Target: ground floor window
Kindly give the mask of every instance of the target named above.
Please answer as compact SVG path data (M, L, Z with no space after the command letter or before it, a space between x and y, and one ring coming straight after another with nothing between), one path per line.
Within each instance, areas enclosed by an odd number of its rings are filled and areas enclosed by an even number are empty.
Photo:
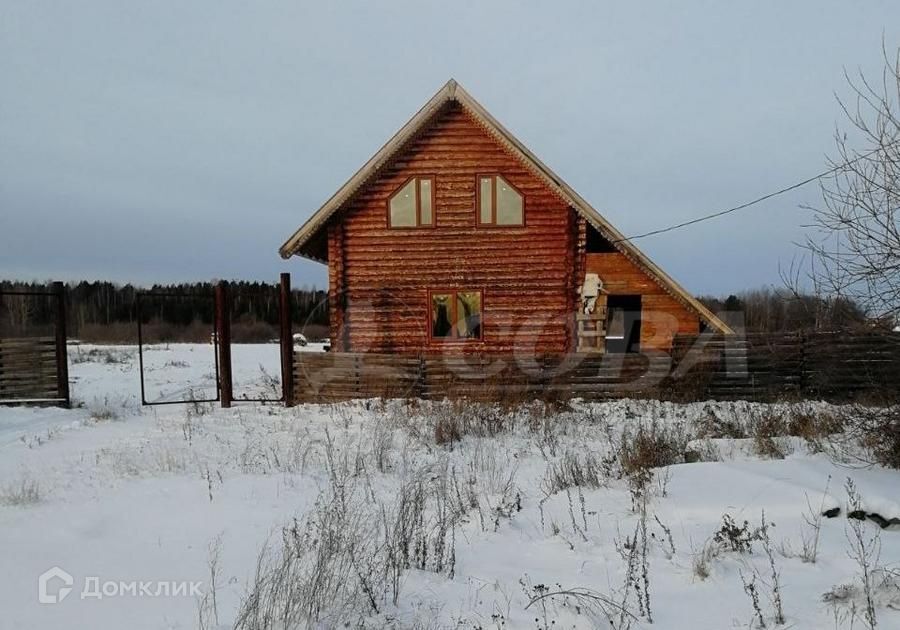
M482 292L478 290L434 290L429 293L430 325L430 338L440 341L467 340L480 340L482 336Z
M641 305L641 297L637 295L610 295L607 299L607 315L606 348L608 353L636 353L640 351Z

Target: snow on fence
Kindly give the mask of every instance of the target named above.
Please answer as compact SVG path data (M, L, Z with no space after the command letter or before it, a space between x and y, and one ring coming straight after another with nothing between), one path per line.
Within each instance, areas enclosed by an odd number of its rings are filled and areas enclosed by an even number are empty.
M674 400L737 399L768 401L789 398L817 398L839 401L867 398L892 400L900 391L896 377L900 368L900 335L865 332L861 333L821 333L755 334L739 336L704 335L675 337L671 354L655 353L628 355L574 355L531 357L474 354L417 356L365 353L296 353L294 360L294 402L320 402L369 397L416 397L430 399L462 396L490 401L513 397L567 398L574 397L597 400L621 397L650 397Z

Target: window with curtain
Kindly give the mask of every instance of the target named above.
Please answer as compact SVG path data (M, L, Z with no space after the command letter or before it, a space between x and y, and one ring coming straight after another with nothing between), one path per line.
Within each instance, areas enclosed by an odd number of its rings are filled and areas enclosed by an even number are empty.
M482 336L482 292L477 290L453 290L451 291L431 291L430 296L430 304L431 324L430 335L433 340L480 340Z

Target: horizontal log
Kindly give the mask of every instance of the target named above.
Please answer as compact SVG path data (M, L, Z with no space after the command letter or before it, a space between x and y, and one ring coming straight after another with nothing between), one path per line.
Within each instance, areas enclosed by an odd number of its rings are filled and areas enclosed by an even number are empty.
M56 375L44 375L32 376L28 375L20 377L6 377L0 378L0 386L7 387L32 386L37 386L56 387Z
M14 367L24 367L35 366L37 367L56 366L56 357L54 353L46 355L18 355L10 357L0 357L0 366L11 368Z
M52 373L56 373L56 363L55 362L29 362L17 364L12 364L0 363L0 377L4 374L9 374Z
M11 400L36 399L49 399L58 397L58 390L54 389L2 389L0 392L0 403L6 403Z
M55 383L20 383L16 384L4 383L0 387L0 394L7 398L10 392L21 392L26 391L30 392L37 391L43 392L50 391L56 392L57 388Z
M26 347L38 345L55 345L56 341L54 337L5 337L0 339L0 350L10 348Z

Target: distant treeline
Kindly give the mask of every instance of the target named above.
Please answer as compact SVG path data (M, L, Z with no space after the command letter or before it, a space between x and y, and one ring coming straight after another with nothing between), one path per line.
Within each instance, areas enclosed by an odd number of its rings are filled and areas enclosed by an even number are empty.
M786 289L762 288L722 297L701 296L699 300L715 313L724 313L730 324L741 326L748 332L778 332L839 330L887 325L891 322L881 322L870 319L863 308L847 297L825 298L810 294L798 294Z
M145 337L149 341L208 341L213 325L214 285L210 282L155 285L148 289L99 281L67 284L68 336L94 342L134 342L137 338L137 313L135 296L138 291L173 295L177 297L146 296L141 302L141 316ZM763 289L746 291L725 297L699 297L702 302L715 313L725 313L729 322L750 332L782 332L804 330L833 330L876 325L859 305L846 298L829 299L807 294L799 295L785 289ZM234 340L240 342L266 341L278 337L278 285L241 281L229 283L232 306L232 331ZM55 300L43 297L25 297L0 295L0 335L52 334L55 317ZM292 315L294 330L303 332L310 338L326 338L328 333L327 291L304 287L293 290ZM0 281L0 290L43 291L50 289L50 284Z
M214 284L207 282L160 285L144 288L101 281L67 284L67 321L70 337L93 341L125 342L136 340L138 315L136 295L139 291L145 293L141 300L140 315L148 341L208 341L214 318ZM278 324L279 286L256 282L236 281L229 283L233 336L236 341L262 341L277 337ZM0 299L0 330L8 334L23 334L28 331L51 330L56 316L55 299L40 296L30 297L2 295ZM302 330L310 336L321 337L327 334L328 317L326 291L303 287L292 291L292 319L295 330ZM45 291L51 288L49 284L0 281L0 289L10 291ZM166 297L146 293L171 295Z

